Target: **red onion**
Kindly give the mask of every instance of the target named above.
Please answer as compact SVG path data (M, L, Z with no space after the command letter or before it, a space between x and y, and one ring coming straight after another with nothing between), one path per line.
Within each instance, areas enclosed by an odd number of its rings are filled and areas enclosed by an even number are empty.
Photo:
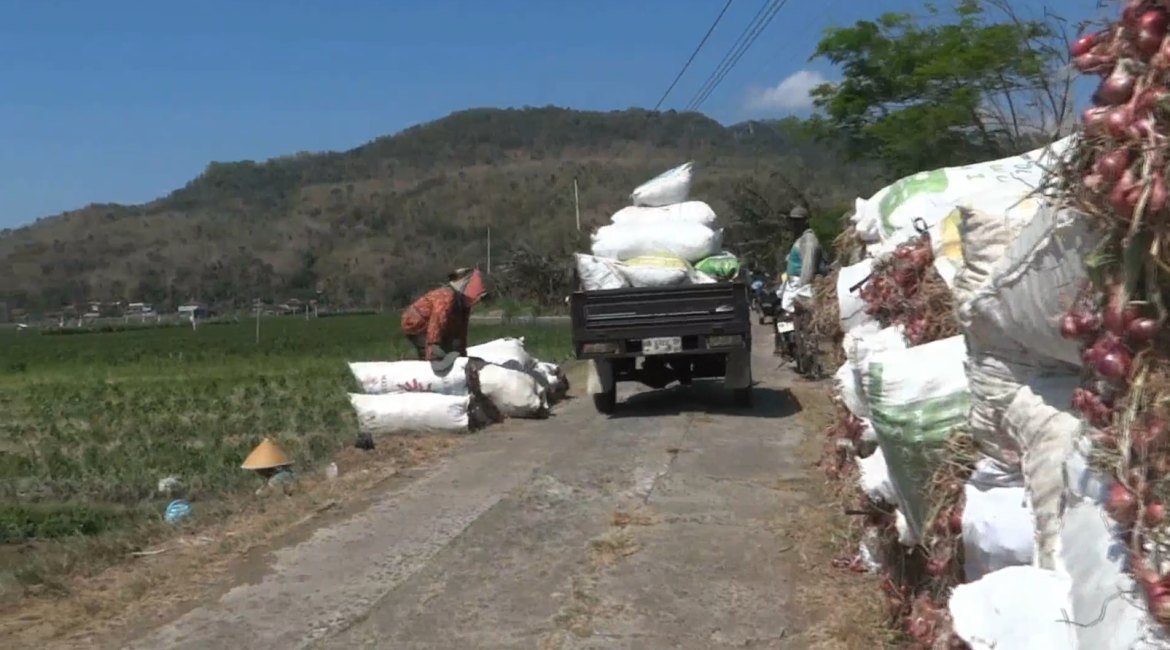
M1144 208L1144 215L1151 215L1160 212L1166 208L1168 196L1166 182L1164 177L1160 171L1153 172L1150 184L1150 192Z
M1107 129L1107 118L1111 112L1110 109L1103 107L1091 107L1082 112L1082 121L1085 132L1091 135L1099 135L1105 133Z
M943 575L947 572L948 562L946 558L933 558L927 562L927 572L934 577L939 577Z
M1131 306L1122 303L1124 288L1119 284L1110 290L1109 298L1104 313L1104 326L1108 332L1114 336L1106 341L1115 347L1121 342L1115 338L1124 335L1130 322L1138 316L1137 310Z
M1087 336L1094 335L1099 331L1101 324L1101 319L1097 314L1088 310L1080 309L1082 310L1075 310L1071 313L1076 321L1077 328L1082 336Z
M1133 42L1138 52L1145 57L1148 58L1155 56L1161 49L1164 34L1142 29L1137 34Z
M958 535L962 533L962 517L960 513L952 511L948 519L948 526L951 533Z
M1080 331L1078 327L1076 319L1070 314L1064 316L1061 321L1060 332L1062 337L1068 339L1078 339L1080 336Z
M1131 164L1132 160L1130 152L1125 149L1117 149L1103 154L1099 156L1094 164L1094 171L1108 181L1117 181Z
M1170 105L1170 90L1160 86L1145 90L1139 97L1135 104L1135 110L1140 113L1152 113L1165 111Z
M1143 0L1131 0L1122 10L1119 21L1121 25L1130 28L1138 27L1142 14Z
M1132 97L1137 77L1131 72L1131 64L1127 59L1118 63L1108 77L1104 79L1097 91L1101 100L1108 104L1117 105L1125 103Z
M1103 32L1096 32L1083 35L1075 40L1070 47L1070 54L1074 57L1078 57L1089 53L1097 44L1102 36Z
M1137 507L1137 500L1135 496L1130 490L1120 483L1114 483L1110 486L1106 505L1106 509L1110 516L1116 521L1123 524L1131 524L1135 520Z
M1161 524L1165 521L1166 515L1166 508L1164 504L1158 501L1154 501L1147 504L1143 513L1143 520L1147 526L1156 526Z
M1104 120L1105 131L1116 140L1128 140L1132 135L1132 128L1134 120L1134 116L1132 108L1128 105L1122 105L1110 109Z
M1132 364L1132 359L1128 353L1118 350L1114 350L1105 353L1098 359L1095 368L1100 375L1109 379L1118 380L1122 380L1128 378Z
M1160 328L1156 320L1152 318L1136 318L1129 323L1126 332L1129 340L1137 342L1147 342L1152 340L1157 337Z
M1138 29L1154 33L1160 36L1164 36L1170 23L1170 18L1164 10L1158 9L1151 9L1141 14L1138 21Z
M1139 180L1131 168L1125 171L1110 192L1108 197L1111 206L1118 215L1127 218L1132 217L1135 207L1135 199L1133 190L1139 186Z

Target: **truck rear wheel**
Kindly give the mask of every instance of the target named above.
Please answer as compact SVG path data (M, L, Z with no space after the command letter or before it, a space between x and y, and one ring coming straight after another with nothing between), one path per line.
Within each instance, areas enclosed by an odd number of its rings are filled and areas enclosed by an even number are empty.
M616 405L616 385L605 392L592 395L594 405L597 412L603 414L608 415L614 412Z

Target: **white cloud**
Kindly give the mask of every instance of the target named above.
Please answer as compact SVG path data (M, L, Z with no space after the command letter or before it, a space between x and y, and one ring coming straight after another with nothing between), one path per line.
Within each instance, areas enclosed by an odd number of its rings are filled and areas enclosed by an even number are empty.
M813 101L809 94L812 89L828 81L820 72L808 70L800 70L787 77L774 87L766 88L756 88L749 91L747 102L747 108L757 111L798 111L810 109L813 105Z

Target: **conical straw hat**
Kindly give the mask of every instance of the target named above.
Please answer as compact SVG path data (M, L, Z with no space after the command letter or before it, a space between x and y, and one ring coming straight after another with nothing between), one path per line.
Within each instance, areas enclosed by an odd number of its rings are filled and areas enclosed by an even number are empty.
M286 466L292 464L283 450L273 441L269 438L265 438L247 457L241 466L243 469L254 470L260 470Z

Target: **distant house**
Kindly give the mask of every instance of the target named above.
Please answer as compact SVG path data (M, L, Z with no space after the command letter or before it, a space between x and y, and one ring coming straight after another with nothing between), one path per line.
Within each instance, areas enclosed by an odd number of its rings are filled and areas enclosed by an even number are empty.
M194 305L185 305L178 307L177 311L180 317L185 318L196 318L198 319L210 317L210 312L205 306L192 304Z

